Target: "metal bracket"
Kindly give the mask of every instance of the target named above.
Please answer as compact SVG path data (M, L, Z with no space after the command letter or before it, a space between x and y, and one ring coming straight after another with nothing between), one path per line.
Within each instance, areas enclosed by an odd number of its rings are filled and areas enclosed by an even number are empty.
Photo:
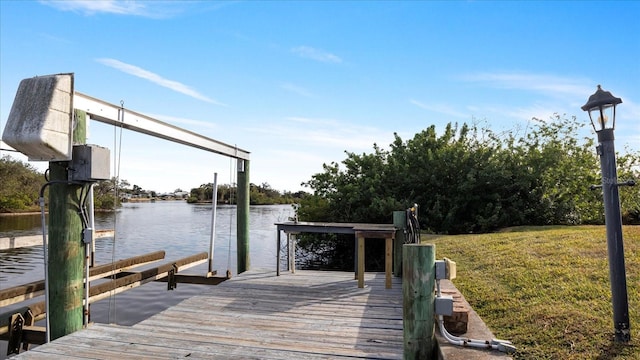
M13 354L18 354L20 351L20 346L22 342L22 332L25 321L24 317L20 313L16 313L11 316L9 327L9 337L7 349L7 356Z
M172 269L168 270L167 283L168 291L173 290L178 287L177 286L176 274L178 270L176 263L172 264Z
M613 186L618 186L616 187L625 186L629 186L631 187L636 185L636 181L634 180L628 180L625 182L621 182L610 184ZM592 185L589 187L591 191L592 190L598 189L604 187L601 185Z

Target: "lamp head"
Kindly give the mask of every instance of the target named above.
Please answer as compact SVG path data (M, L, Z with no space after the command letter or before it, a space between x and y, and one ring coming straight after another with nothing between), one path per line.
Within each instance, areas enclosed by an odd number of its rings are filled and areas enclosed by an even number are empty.
M581 109L588 112L593 128L597 132L607 129L615 129L615 111L616 105L622 103L622 99L614 96L608 91L604 91L599 84L595 93L590 96L586 104L581 107Z

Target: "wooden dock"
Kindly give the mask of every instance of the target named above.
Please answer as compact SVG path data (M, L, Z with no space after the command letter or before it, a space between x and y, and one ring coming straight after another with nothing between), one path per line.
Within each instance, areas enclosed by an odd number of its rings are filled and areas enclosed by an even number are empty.
M50 359L54 358L99 359L132 358L143 359L335 359L343 358L401 359L403 350L402 299L401 279L393 277L393 289L385 289L385 273L365 273L365 288L359 288L352 272L299 271L294 274L287 273L277 276L275 272L248 272L214 287L203 287L203 293L186 300L133 326L94 324L85 329L20 354L13 359Z

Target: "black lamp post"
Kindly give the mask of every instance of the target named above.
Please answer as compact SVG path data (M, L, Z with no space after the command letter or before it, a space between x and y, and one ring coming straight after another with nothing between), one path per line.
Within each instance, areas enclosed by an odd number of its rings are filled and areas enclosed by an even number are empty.
M634 185L630 182L618 184L614 143L615 113L616 105L623 103L621 99L613 96L610 92L602 90L598 84L597 92L590 96L586 104L581 107L583 111L588 111L591 122L597 134L599 145L596 149L600 159L602 175L602 184L607 240L610 279L611 285L615 338L615 342L630 342L630 328L623 242L622 233L622 226L618 186L623 185Z

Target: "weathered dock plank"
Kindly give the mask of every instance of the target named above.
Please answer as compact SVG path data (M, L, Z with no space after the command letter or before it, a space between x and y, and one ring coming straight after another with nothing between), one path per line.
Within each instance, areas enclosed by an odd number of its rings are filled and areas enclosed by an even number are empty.
M52 358L95 359L131 358L142 359L317 359L356 358L377 359L401 359L403 350L401 281L395 277L393 289L385 289L385 273L365 273L367 287L359 289L352 273L309 271L299 271L294 274L289 273L276 276L275 272L248 272L214 287L203 287L203 293L186 300L133 326L93 324L88 328L20 354L16 359L48 359Z

